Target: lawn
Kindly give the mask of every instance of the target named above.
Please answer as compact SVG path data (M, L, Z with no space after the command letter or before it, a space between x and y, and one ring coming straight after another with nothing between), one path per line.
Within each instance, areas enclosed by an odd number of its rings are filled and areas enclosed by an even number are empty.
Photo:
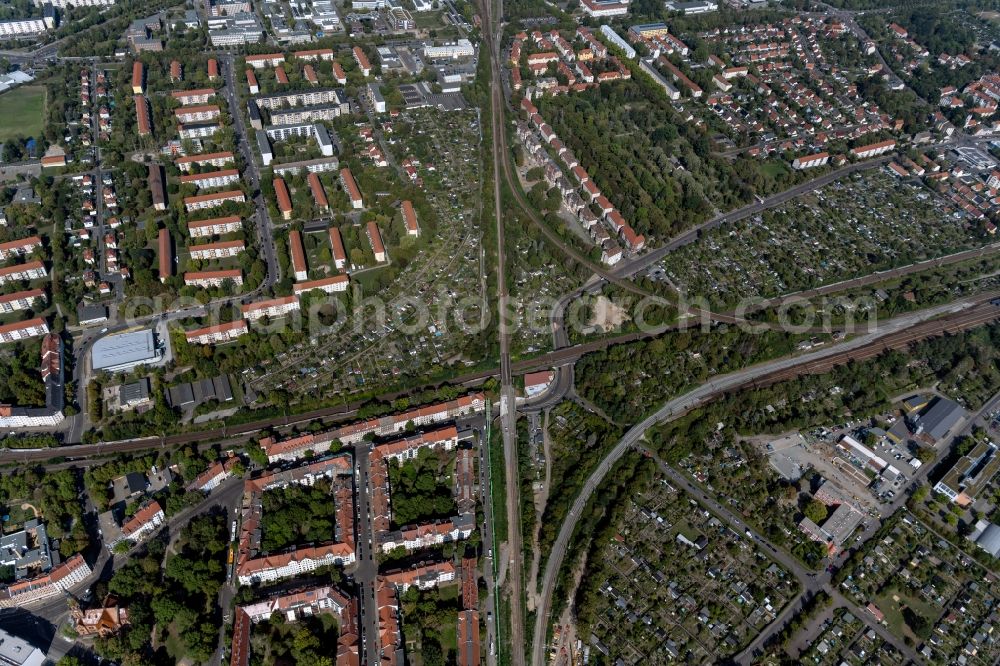
M0 95L0 117L3 121L0 125L0 141L20 137L37 137L42 133L44 120L44 113L46 98L46 89L42 86L21 86Z
M907 606L919 615L924 617L932 627L941 613L932 605L910 594L886 588L878 596L875 601L876 605L883 613L890 630L894 634L901 637L909 636L919 643L921 638L916 635L903 619L902 607Z

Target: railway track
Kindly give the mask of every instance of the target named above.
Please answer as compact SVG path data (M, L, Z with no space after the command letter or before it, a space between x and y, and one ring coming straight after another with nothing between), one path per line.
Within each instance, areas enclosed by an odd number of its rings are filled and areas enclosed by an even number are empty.
M757 379L752 383L754 387L763 387L808 374L821 374L852 361L864 361L878 356L887 351L901 349L921 340L947 334L953 334L1000 319L1000 308L987 302L962 313L918 324L906 330L888 335L866 346L822 359L772 373Z

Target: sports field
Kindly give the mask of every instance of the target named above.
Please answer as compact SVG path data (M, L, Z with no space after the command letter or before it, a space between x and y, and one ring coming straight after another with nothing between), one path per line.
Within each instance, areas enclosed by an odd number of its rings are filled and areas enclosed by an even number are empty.
M39 137L43 131L46 90L44 86L37 86L25 85L13 89L0 95L0 141L18 137Z

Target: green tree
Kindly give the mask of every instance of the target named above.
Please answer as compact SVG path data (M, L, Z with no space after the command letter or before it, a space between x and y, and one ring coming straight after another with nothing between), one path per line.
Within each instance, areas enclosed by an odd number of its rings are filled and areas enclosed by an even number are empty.
M816 524L821 524L827 517L828 511L826 505L819 501L814 499L813 499L808 502L803 511L806 516Z

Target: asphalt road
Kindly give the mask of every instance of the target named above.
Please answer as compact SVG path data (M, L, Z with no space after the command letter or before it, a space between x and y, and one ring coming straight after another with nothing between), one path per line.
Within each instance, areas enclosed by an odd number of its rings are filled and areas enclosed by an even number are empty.
M371 489L369 479L370 462L367 443L363 443L355 447L355 486L357 490L357 553L358 561L355 573L359 591L364 661L370 664L380 663L379 619L375 585L378 571L378 567L374 551L374 538L370 498Z
M251 190L256 212L255 219L259 246L264 254L267 266L267 276L262 284L262 288L271 288L280 278L280 269L274 243L272 222L260 185L260 171L257 164L248 132L244 122L243 110L236 95L234 64L234 57L230 52L219 56L225 83L223 90L234 124L235 136L239 145L238 149L246 165L244 173Z

